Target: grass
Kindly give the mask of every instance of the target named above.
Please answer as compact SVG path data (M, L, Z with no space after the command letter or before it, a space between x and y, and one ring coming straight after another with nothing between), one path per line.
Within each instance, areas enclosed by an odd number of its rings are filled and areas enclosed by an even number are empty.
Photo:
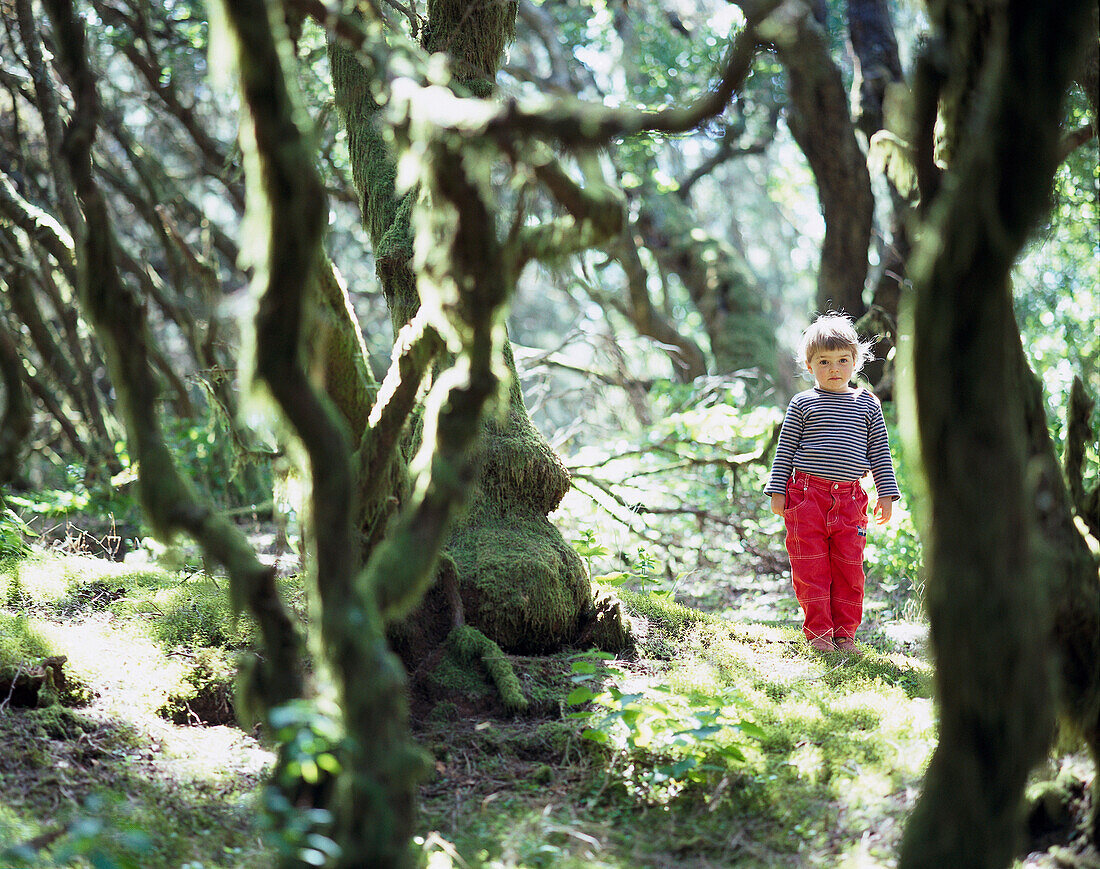
M864 638L864 658L810 653L793 620L747 621L685 607L658 596L624 593L624 606L638 627L639 651L629 661L584 656L578 649L543 658L513 658L530 711L506 716L459 700L439 704L415 722L416 736L433 757L434 774L421 788L421 846L431 867L769 867L890 867L935 739L930 667L915 645L894 640L886 622L874 623ZM221 587L206 577L77 557L39 554L0 565L0 665L65 654L67 674L87 688L81 705L19 710L0 697L0 846L32 842L37 848L0 857L1 866L139 866L145 869L249 869L274 865L257 820L257 797L273 756L236 726L195 726L197 695L212 685L216 701L225 702L236 652L251 638L249 623L232 619ZM1090 774L1077 755L1048 771L1069 791ZM1032 793L1051 802L1049 791L1036 781ZM1027 866L1056 865L1029 859Z

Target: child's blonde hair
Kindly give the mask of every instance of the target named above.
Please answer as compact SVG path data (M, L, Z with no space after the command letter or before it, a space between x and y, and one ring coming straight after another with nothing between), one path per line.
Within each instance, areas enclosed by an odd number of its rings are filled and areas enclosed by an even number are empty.
M854 372L860 371L866 362L871 361L874 357L872 350L873 341L861 341L856 331L852 318L834 311L820 316L804 332L800 344L799 353L801 361L808 364L816 353L827 351L849 350L852 354L855 363Z

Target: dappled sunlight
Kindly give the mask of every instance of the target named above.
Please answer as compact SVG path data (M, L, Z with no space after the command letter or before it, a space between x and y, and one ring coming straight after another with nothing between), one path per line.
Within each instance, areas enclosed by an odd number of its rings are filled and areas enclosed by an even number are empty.
M521 814L499 841L500 858L487 860L484 866L494 869L531 865L617 869L626 865L607 850L605 832L591 829L591 824L582 824L576 817L559 818L555 804L549 803Z
M170 652L156 639L155 620L165 616L154 603L157 594L184 587L179 578L157 569L138 569L82 556L39 554L19 565L19 574L8 573L9 583L21 592L15 600L9 592L7 603L37 616L20 617L37 646L24 648L22 655L62 655L69 690L81 685L84 706L3 710L0 728L19 761L3 781L12 803L0 805L0 833L10 842L25 841L42 832L42 826L25 821L18 806L31 807L34 815L53 818L49 825L77 823L82 816L103 828L100 840L127 854L125 831L135 826L148 831L153 842L137 850L162 865L192 856L203 864L212 852L227 857L257 853L257 839L252 832L258 789L273 761L273 754L235 726L179 727L163 718L167 700L183 692L194 650L176 649ZM57 793L64 793L67 799L59 805ZM81 593L95 588L96 598Z
M186 781L211 794L223 793L238 789L241 781L257 783L264 777L274 761L274 753L237 728L230 726L210 726L174 727L167 724L159 728L157 736L163 751L160 765L164 774L175 780ZM255 794L246 791L239 798L248 803L255 799Z
M8 594L21 592L35 599L44 601L61 599L68 590L70 579L68 573L57 560L40 557L31 557L20 562L12 568L12 579L18 583L18 587L12 584Z
M818 784L823 777L826 767L825 757L820 746L809 743L802 743L789 755L788 766L795 771L798 776L811 784Z
M45 622L39 623L39 629L61 653L69 657L68 665L77 676L96 688L101 696L101 707L105 713L125 718L138 714L152 714L181 683L184 667L179 660L165 655L160 647L131 622L118 626L103 618L86 620L79 625Z
M17 597L56 607L82 608L90 603L93 597L102 596L106 602L133 588L153 588L173 581L170 574L156 566L136 566L83 555L52 553L36 553L9 567L0 577L0 581L6 578L8 599L15 605Z

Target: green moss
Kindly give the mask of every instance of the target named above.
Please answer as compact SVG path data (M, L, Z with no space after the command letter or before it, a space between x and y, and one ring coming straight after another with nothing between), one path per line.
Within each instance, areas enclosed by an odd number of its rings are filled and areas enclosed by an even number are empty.
M544 515L516 510L512 515L489 517L483 514L466 522L453 536L448 551L458 571L460 589L466 609L466 620L510 652L542 651L560 647L574 638L581 614L591 597L590 587L578 557Z
M27 729L38 737L52 740L75 741L88 734L94 734L99 727L95 721L77 711L58 705L53 705L44 708L29 710L23 713L22 720Z
M82 705L92 698L92 690L65 670L66 657L58 654L25 616L0 612L0 697L15 706L34 707L45 707L60 703L68 705Z
M40 659L50 655L50 648L46 640L31 627L27 617L12 615L0 612L0 673L9 672L32 659Z
M492 89L505 46L514 38L518 4L514 2L502 2L470 4L461 0L429 0L427 21L422 40L425 48L431 52L444 51L453 58L457 77L478 96L488 96Z
M631 614L644 617L670 637L682 638L694 627L707 624L720 624L719 620L701 611L682 605L667 597L650 593L633 592L628 589L619 589L619 595L624 605Z
M154 635L165 647L242 647L251 643L255 636L254 624L249 619L239 617L233 612L226 591L208 578L201 577L158 592L150 600L159 616L153 625Z
M640 656L657 659L669 659L677 654L685 637L694 629L704 626L718 624L714 618L706 614L679 604L666 597L650 593L639 593L620 587L618 594L623 607L629 615L639 622L636 640Z
M33 607L39 612L46 612L64 617L85 613L111 611L120 614L133 611L134 602L148 599L156 590L178 584L172 575L157 567L128 565L87 556L38 553L17 562L9 562L0 572L0 599L9 610L24 611Z

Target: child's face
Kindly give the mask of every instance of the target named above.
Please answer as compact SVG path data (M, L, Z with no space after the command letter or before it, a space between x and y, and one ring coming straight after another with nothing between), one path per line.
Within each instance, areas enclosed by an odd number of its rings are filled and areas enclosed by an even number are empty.
M817 386L823 390L838 393L847 391L849 382L854 374L855 362L854 353L850 350L824 350L814 353L807 364L808 370L813 374Z

